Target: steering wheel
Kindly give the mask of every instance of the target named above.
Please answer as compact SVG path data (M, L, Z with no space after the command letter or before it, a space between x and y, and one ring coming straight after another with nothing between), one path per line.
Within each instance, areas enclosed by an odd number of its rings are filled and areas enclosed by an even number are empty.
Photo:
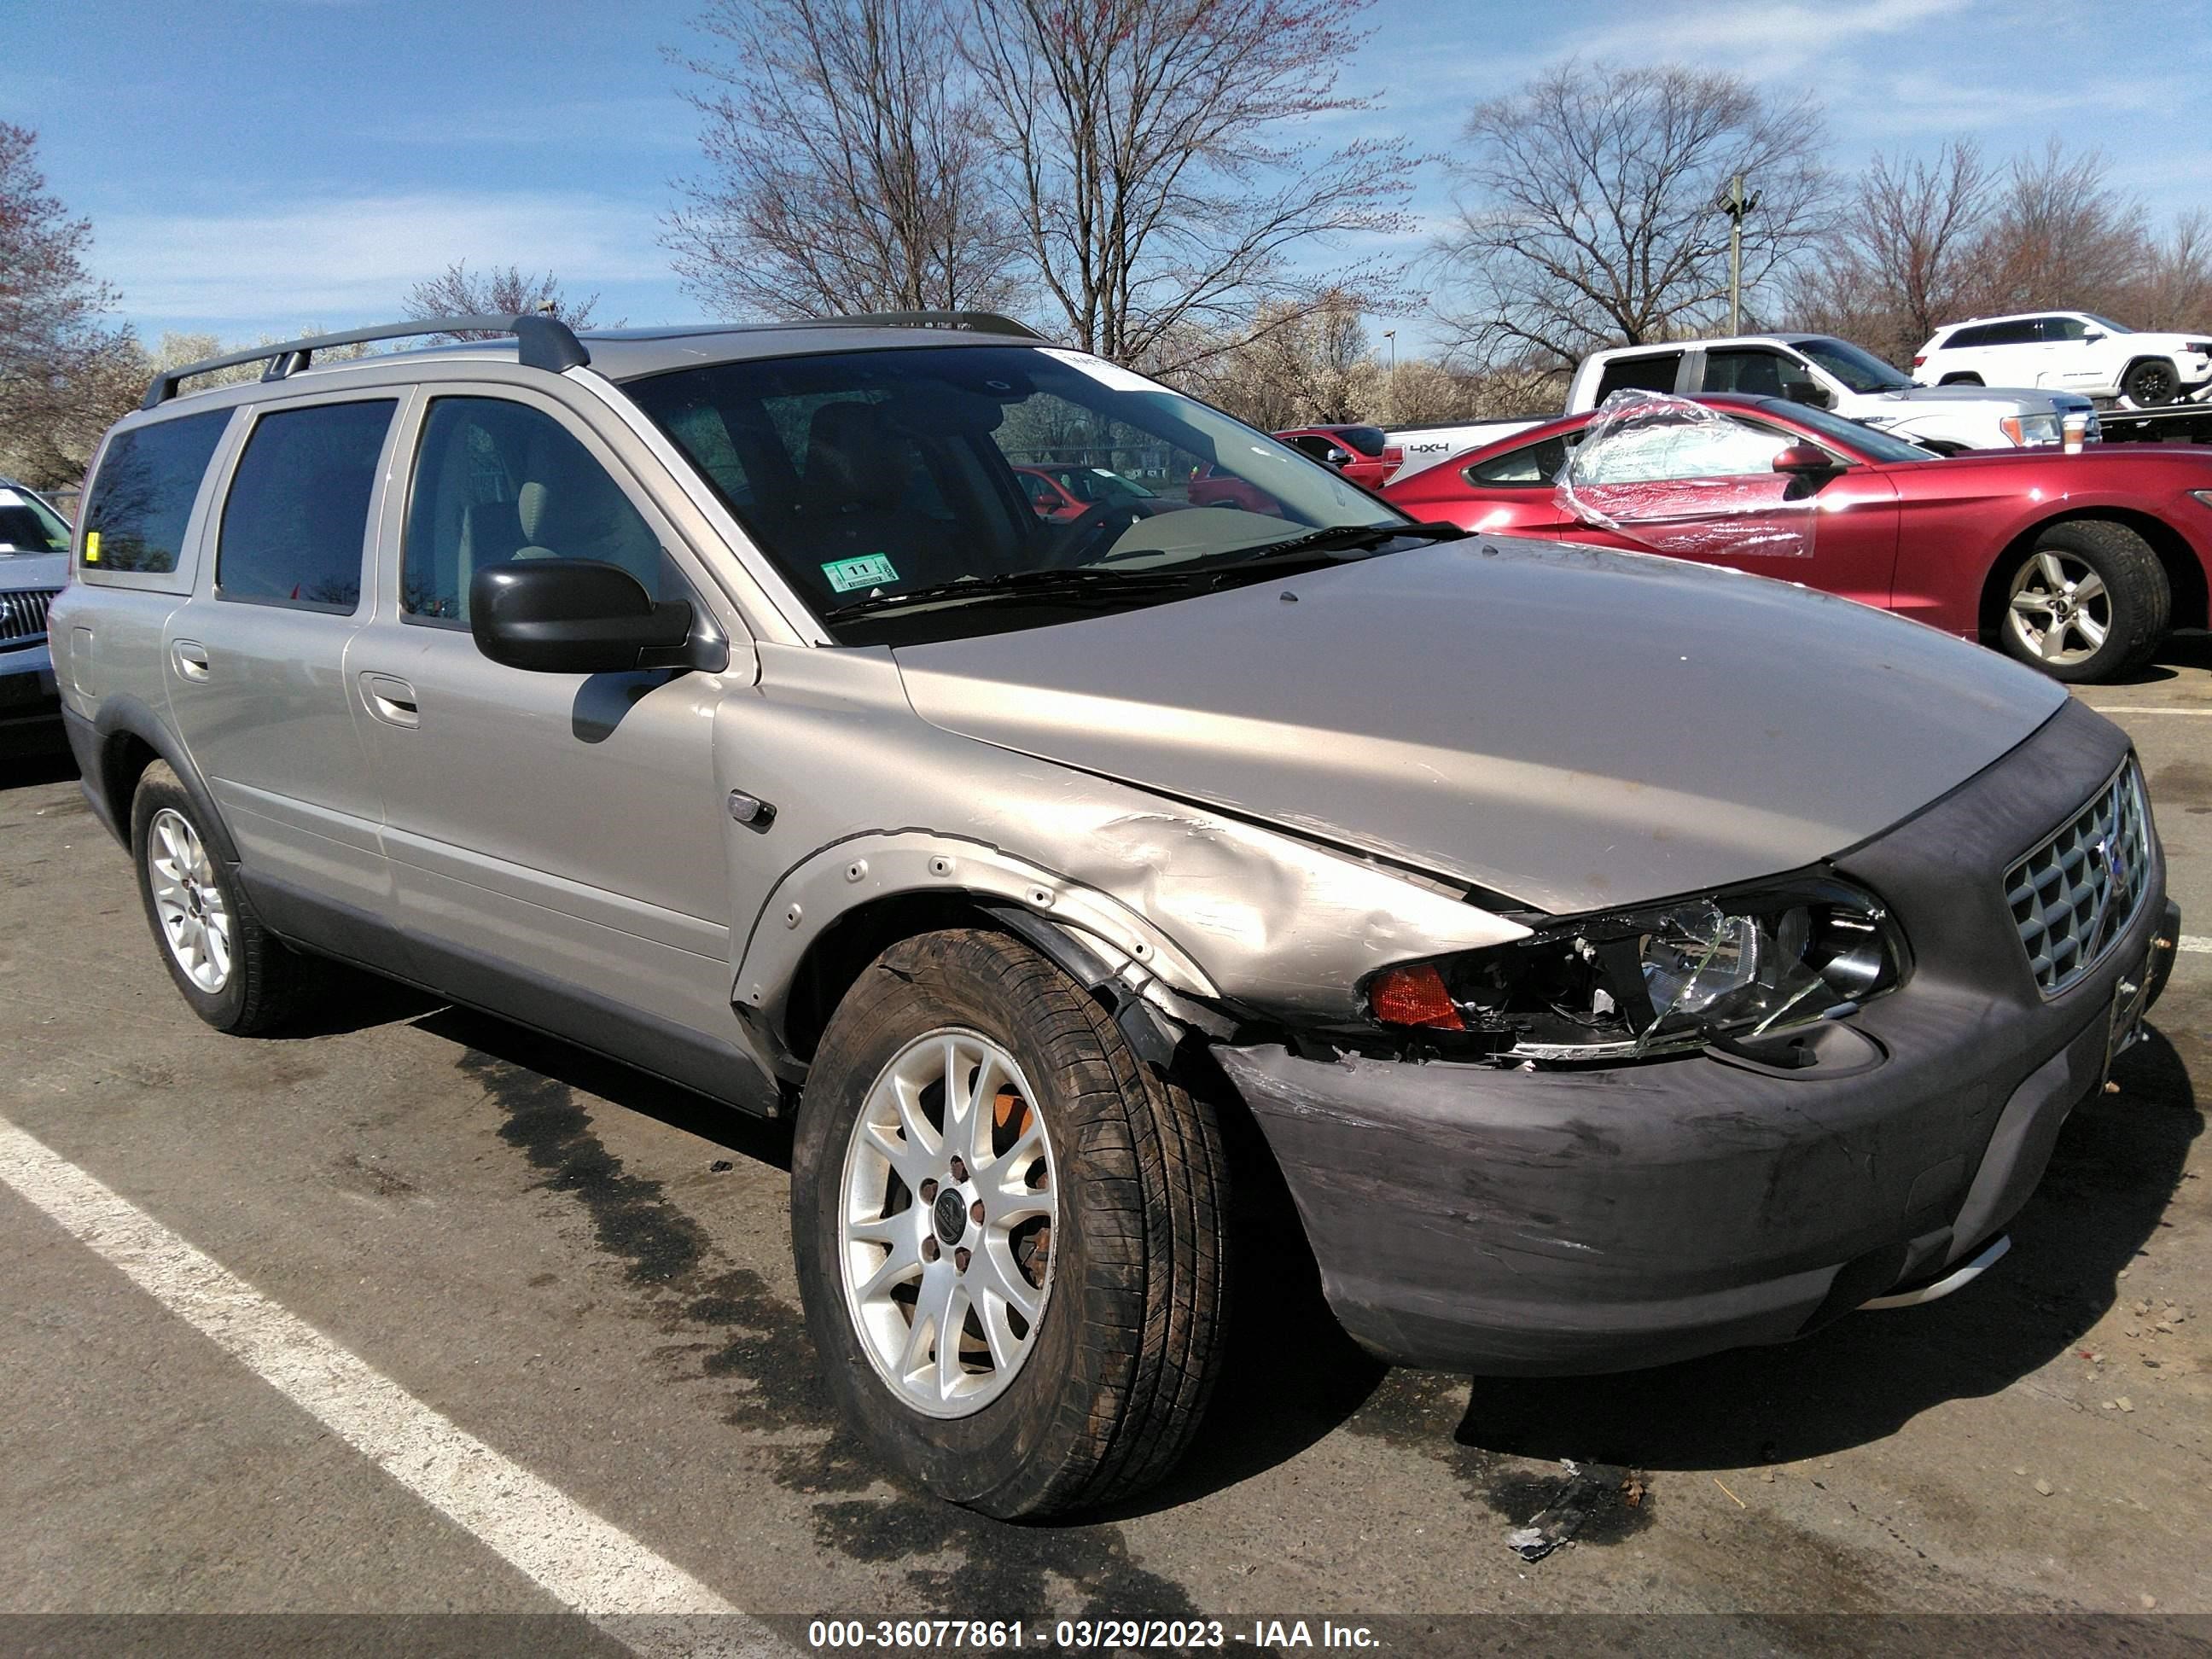
M1132 504L1101 501L1091 504L1075 518L1060 526L1048 568L1058 569L1076 568L1086 564L1142 515Z

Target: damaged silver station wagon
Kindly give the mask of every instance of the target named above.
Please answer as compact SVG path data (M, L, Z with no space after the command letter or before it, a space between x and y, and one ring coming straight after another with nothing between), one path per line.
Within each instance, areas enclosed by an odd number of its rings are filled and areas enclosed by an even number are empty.
M1158 1478L1188 1445L1221 1357L1232 1183L1270 1159L1287 1182L1337 1318L1373 1352L1409 1364L1521 1375L1617 1370L1801 1335L1864 1306L1940 1296L1994 1261L2072 1105L2096 1089L2163 984L2178 926L2140 773L2123 732L2029 669L1877 611L1723 569L1413 522L1301 453L1159 385L997 319L962 314L576 336L547 318L451 319L291 343L162 376L99 453L52 631L68 728L94 808L131 851L158 949L193 1010L224 1030L268 1030L352 963L564 1036L752 1114L795 1115L792 1243L823 1372L844 1411L895 1466L949 1498L1004 1516L1098 1504ZM1070 518L1036 505L1020 467L1133 480ZM328 346L436 331L498 337L330 362ZM261 379L180 395L180 381L250 358ZM1241 481L1240 507L1189 504L1196 476Z

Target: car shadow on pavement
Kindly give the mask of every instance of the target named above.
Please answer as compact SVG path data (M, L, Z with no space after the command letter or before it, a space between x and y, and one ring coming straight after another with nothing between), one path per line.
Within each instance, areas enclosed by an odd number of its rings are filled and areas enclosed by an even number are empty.
M1887 1437L1921 1413L1953 1399L1994 1395L2077 1346L2123 1293L2148 1296L2165 1213L2203 1120L2183 1055L2157 1030L2115 1064L2118 1093L2092 1097L2067 1121L2044 1180L2009 1230L2014 1248L1989 1275L1943 1300L1913 1309L1851 1315L1796 1344L1740 1350L1652 1370L1583 1379L1475 1379L1455 1438L1462 1446L1546 1460L1569 1458L1649 1470L1746 1468L1826 1455ZM2107 1376L2135 1374L2141 1357L2135 1346L2109 1357Z
M2178 678L2180 669L2212 670L2212 632L2172 635L2161 643L2150 661L2133 673L2108 678L2100 684L2108 687L2146 686Z
M412 1019L417 1028L459 1045L561 1083L580 1093L648 1117L726 1149L737 1155L787 1171L790 1165L792 1128L789 1121L761 1119L629 1066L579 1048L561 1040L490 1015L455 1006L439 1004Z
M33 749L27 752L12 752L0 746L0 791L73 781L80 775L71 755L65 746L56 750Z

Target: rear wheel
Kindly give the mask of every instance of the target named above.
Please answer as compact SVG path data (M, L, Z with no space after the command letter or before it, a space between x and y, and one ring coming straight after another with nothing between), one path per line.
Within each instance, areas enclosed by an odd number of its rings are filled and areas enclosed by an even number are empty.
M228 1033L250 1036L274 1029L289 1018L317 969L265 932L243 902L234 874L214 853L198 805L167 763L156 762L143 773L132 800L131 842L142 902L167 969L188 1004L206 1023Z
M2172 605L2168 580L2152 549L2136 532L2118 524L2086 520L2049 526L2008 574L2002 639L2009 653L2064 682L2089 682L2126 672L2145 662L2166 633Z
M2144 359L2131 365L2123 377L2120 389L2123 396L2137 407L2154 407L2172 402L2179 392L2179 378L2172 364L2162 359Z
M1140 1066L1105 1009L1028 945L988 931L930 933L891 947L861 975L826 1029L804 1095L793 1158L794 1255L811 1332L845 1417L897 1468L941 1496L1003 1518L1035 1516L1103 1503L1157 1480L1185 1450L1212 1386L1225 1299L1224 1164L1211 1107Z
M1978 374L1970 373L1947 374L1939 383L1944 386L1979 386L1984 384Z

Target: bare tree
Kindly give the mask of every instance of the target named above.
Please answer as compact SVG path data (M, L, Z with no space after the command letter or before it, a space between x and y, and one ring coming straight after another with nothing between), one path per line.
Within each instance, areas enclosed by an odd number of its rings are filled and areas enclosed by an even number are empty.
M0 121L0 463L32 483L59 484L78 477L98 435L143 392L143 380L132 389L140 356L129 330L106 321L116 293L92 276L84 260L93 239L88 220L70 218L37 166L34 132Z
M2094 149L2069 158L2054 138L2040 155L2023 155L2013 162L2008 179L1976 252L1983 274L1976 309L1984 313L2064 307L2120 308L2150 252L2142 206L2109 185L2106 160Z
M1737 76L1673 67L1624 70L1569 61L1539 76L1518 93L1477 106L1464 128L1470 153L1455 164L1457 218L1436 246L1439 270L1453 293L1439 313L1455 331L1459 347L1485 364L1539 356L1568 367L1594 348L1661 339L1700 330L1726 311L1729 222L1716 204L1731 174L1743 173L1759 205L1743 222L1743 282L1747 295L1771 281L1814 242L1824 227L1821 118L1807 99L1771 105Z
M405 316L414 319L476 315L510 316L544 313L578 330L589 326L600 296L596 293L579 301L566 297L555 274L527 275L513 264L471 272L462 260L450 264L441 276L416 283L402 301ZM458 331L442 337L464 338L494 337L477 331ZM623 325L618 320L600 325L617 328Z
M668 220L666 238L685 285L719 315L817 316L888 310L1000 310L1020 299L1016 240L991 185L993 162L943 0L714 0L697 27L730 48L727 58L669 56L712 88L685 95L703 117L707 175L682 186L690 205Z
M1371 112L1373 102L1339 93L1336 70L1362 38L1345 32L1362 0L968 0L972 20L963 39L1007 163L1030 259L1074 343L1113 359L1171 373L1190 362L1186 351L1237 340L1241 325L1262 304L1281 320L1322 307L1331 292L1374 297L1397 273L1385 259L1353 258L1330 272L1307 270L1301 258L1316 242L1402 229L1414 159L1399 140L1369 137L1329 151L1300 135L1300 125L1318 117Z
M1981 237L1992 210L1992 174L1971 142L1947 144L1932 161L1875 155L1838 216L1832 242L1803 273L1793 289L1790 310L1796 324L1844 335L1900 365L1941 324L1966 314L1984 285Z
M2153 248L2122 309L2130 322L2149 330L2212 331L2212 215L2196 208L2176 218L2166 238Z

